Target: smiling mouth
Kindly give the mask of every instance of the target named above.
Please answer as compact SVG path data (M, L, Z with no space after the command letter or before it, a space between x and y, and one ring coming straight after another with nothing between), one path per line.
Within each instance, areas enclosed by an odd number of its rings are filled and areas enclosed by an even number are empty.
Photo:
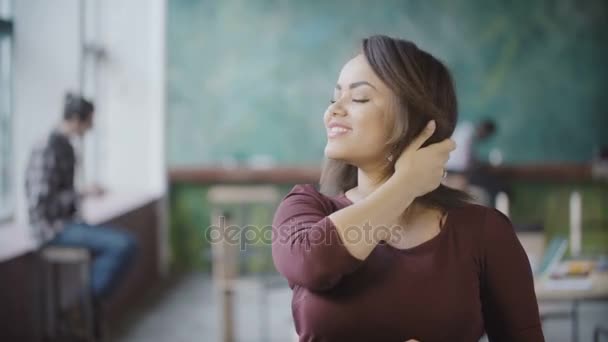
M347 128L336 126L334 126L327 130L327 134L329 138L333 138L342 136L350 132L352 130Z

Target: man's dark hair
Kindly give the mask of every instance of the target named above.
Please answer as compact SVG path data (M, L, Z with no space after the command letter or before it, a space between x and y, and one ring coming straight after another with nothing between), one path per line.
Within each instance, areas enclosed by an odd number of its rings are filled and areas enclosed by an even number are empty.
M86 121L90 119L94 111L94 104L80 95L68 92L65 97L64 110L63 118L66 120L76 119L80 121Z

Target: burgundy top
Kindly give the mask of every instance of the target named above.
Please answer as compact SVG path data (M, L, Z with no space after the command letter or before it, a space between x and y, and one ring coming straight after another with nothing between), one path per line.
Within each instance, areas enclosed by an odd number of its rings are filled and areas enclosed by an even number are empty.
M402 251L382 242L362 261L352 256L342 244L334 223L326 216L353 203L346 196L328 197L318 192L313 185L296 185L284 198L276 211L273 222L273 257L276 268L288 281L293 291L292 312L300 341L389 341L402 342L412 338L423 342L446 341L478 341L486 330L490 341L544 341L529 262L508 218L497 210L473 204L449 210L445 223L438 235L417 246Z

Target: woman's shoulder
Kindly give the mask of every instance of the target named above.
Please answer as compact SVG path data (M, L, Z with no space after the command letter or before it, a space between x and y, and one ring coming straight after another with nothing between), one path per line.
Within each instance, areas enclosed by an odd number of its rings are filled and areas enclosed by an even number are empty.
M308 183L298 184L294 185L290 191L289 191L285 197L288 197L294 195L306 195L323 200L331 201L336 200L340 196L333 196L327 195L323 193L319 190L319 186L314 184Z
M303 193L312 194L319 193L316 186L314 184L308 183L303 183L301 184L295 184L289 192L288 195L292 193Z
M500 243L500 240L506 237L516 235L511 220L504 214L497 209L477 204L470 203L463 206L450 210L450 215L454 215L453 220L454 230L459 234L464 234L468 235L476 242L484 245L496 243Z
M283 201L289 198L294 197L302 197L314 199L321 199L322 195L317 189L315 185L306 183L308 184L295 184L287 194L283 197Z
M474 224L477 226L485 226L489 222L505 221L510 223L510 219L497 209L473 203L468 203L464 205L450 210L450 213L458 217L460 222L464 224Z
M297 202L306 205L306 204L321 208L325 210L329 213L336 210L339 203L340 196L330 196L322 193L315 184L306 183L306 184L295 184L290 191L283 197L282 202L290 201L291 202Z
M321 218L330 214L337 210L337 206L331 198L322 194L313 184L296 184L282 199L275 211L273 221L273 225L280 226L284 223L296 217L300 218L305 217L316 217Z

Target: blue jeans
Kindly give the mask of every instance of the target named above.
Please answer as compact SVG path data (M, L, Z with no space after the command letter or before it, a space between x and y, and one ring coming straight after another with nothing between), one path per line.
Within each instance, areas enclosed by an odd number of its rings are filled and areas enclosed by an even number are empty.
M104 226L95 226L79 223L70 223L50 241L48 245L72 247L79 247L88 249L92 255L93 261L91 267L91 285L93 294L96 298L101 299L107 298L113 291L128 268L136 253L137 246L136 239L128 232Z

